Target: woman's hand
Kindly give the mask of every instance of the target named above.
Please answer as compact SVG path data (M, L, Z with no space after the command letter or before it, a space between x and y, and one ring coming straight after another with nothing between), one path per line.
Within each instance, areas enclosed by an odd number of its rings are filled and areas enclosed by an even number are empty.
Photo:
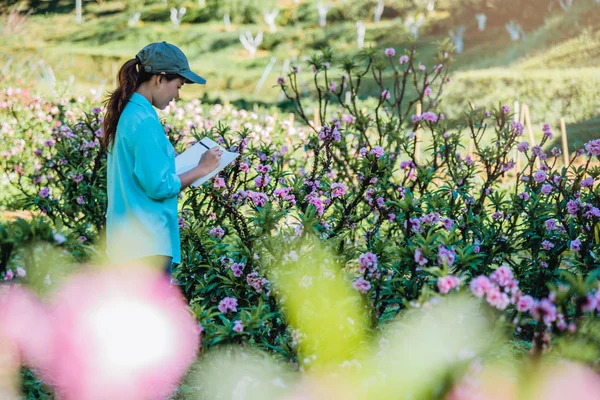
M223 153L223 149L219 146L215 146L202 154L197 166L179 176L181 183L181 190L182 190L188 187L194 182L202 177L207 175L219 166L221 157Z
M205 175L209 173L219 166L220 160L223 153L223 149L219 146L215 146L205 152L201 157L198 164L198 168L202 170Z

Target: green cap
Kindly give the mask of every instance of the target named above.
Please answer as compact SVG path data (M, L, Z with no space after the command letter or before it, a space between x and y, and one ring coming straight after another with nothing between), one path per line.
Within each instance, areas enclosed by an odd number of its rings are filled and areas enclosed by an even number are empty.
M146 72L158 74L163 72L167 74L177 74L187 79L188 83L206 84L206 80L195 73L191 71L187 58L181 50L174 45L168 43L163 41L149 44L142 49L136 56L139 61Z

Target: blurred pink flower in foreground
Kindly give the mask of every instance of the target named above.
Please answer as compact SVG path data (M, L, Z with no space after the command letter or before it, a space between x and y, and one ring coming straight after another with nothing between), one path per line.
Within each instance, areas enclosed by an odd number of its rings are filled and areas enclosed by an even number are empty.
M86 271L70 278L46 307L22 288L11 288L12 296L0 298L0 336L12 337L25 360L38 370L42 379L53 385L62 400L76 399L96 400L105 399L163 399L170 396L194 359L200 344L200 331L179 290L171 286L161 273L148 268L134 267L123 267L115 269Z

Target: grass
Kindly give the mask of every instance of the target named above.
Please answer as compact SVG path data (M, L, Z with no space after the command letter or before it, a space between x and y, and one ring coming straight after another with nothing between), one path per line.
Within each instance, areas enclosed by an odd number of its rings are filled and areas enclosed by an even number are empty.
M186 86L181 94L183 98L206 96L211 99L278 104L279 92L273 85L282 68L285 58L303 65L302 60L324 46L331 47L338 58L356 51L354 21L340 21L321 28L315 23L306 23L296 26L279 27L277 33L268 33L265 24L234 25L229 32L219 20L202 23L184 23L177 29L169 22L167 6L153 5L142 9L142 21L137 27L128 27L128 13L123 2L110 1L100 4L86 3L84 11L85 24L74 24L74 13L52 13L30 16L20 31L0 37L0 69L13 57L7 81L19 79L53 89L45 80L40 81L41 68L31 66L41 60L52 67L60 90L68 90L75 95L87 95L90 89L105 90L112 88L117 68L147 43L165 39L180 46L189 57L192 68L197 70L209 81L207 86ZM600 18L594 18L600 8L594 1L577 2L570 13L553 12L542 25L527 28L527 39L513 43L502 24L490 21L490 27L482 33L476 29L474 20L465 21L465 52L456 57L454 83L447 88L446 101L449 115L456 114L470 100L485 106L501 101L510 104L516 100L530 104L535 124L546 122L554 124L563 116L575 131L592 133L598 126L598 96L590 91L600 89L600 69L597 61L600 54ZM383 20L380 24L367 23L366 44L380 48L393 47L400 51L411 44L400 18ZM444 39L453 22L453 16L441 12L434 15L423 28L423 33L416 43L425 64L435 56L437 42ZM255 57L250 58L239 42L239 34L247 30L255 33L260 29L265 31L263 44ZM256 92L256 85L272 56L278 61L260 90ZM372 95L379 94L375 84L368 81L364 83ZM312 75L308 70L303 79L308 82ZM189 13L195 12L193 3L189 3ZM75 81L71 87L65 83L70 80Z

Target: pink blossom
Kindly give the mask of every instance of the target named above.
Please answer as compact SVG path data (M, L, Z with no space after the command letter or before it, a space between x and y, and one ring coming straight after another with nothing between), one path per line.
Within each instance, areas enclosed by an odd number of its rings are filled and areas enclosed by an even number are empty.
M361 277L356 280L352 284L355 289L364 294L365 294L370 290L371 286L370 282L366 280L362 277Z
M12 280L14 277L15 276L13 271L9 269L5 272L4 276L4 280L7 281Z
M235 277L239 277L242 276L243 270L245 268L245 264L241 263L233 263L230 268L231 268Z
M419 64L419 70L421 71L425 71L426 69L425 65L421 64L420 66Z
M372 273L377 270L378 259L377 255L371 252L367 252L359 256L359 273L364 274L367 270Z
M427 87L424 91L424 95L426 96L430 96L432 92L432 89L429 87ZM446 135L445 137L447 137Z
M285 80L283 76L279 76L277 79L277 84L279 85L283 85L285 84Z
M593 295L589 294L586 297L585 302L582 306L582 311L584 312L588 312L593 311L597 308L598 302L597 300Z
M504 105L502 108L502 112L505 114L508 114L510 111L510 107L508 105Z
M85 204L85 200L84 200L83 196L78 196L76 200L77 203L81 205Z
M503 287L508 285L513 278L513 273L511 269L507 266L501 266L493 272L490 276L490 280L495 283Z
M389 57L393 57L394 56L396 52L395 53L395 49L391 48L386 48L385 51L385 55Z
M345 195L346 193L346 188L344 184L336 182L331 185L331 193L332 197L336 198L337 197L341 197Z
M218 308L221 313L225 313L228 311L237 312L237 299L232 297L224 297L220 302L218 306Z
M218 177L217 177L214 179L213 186L216 190L217 189L225 188L225 182L224 178Z
M382 91L380 97L385 100L386 100L390 99L391 95L389 91L389 90L386 89Z
M470 288L472 292L476 297L480 298L484 296L487 292L491 290L494 286L486 276L480 275L472 280L470 283Z
M487 291L486 298L487 302L494 307L500 310L504 310L510 304L510 300L507 294L500 291L499 287L494 286Z
M239 333L243 332L244 328L244 327L241 321L240 320L236 320L234 323L233 330L234 331L238 333Z
M384 154L384 150L381 146L377 146L371 150L370 153L375 155L378 158L382 157Z
M26 271L21 267L17 267L16 270L16 276L20 278L22 278L26 276Z
M351 115L349 114L343 114L341 118L342 122L346 123L351 124L355 122L355 118Z
M438 117L435 113L431 112L426 112L421 115L421 120L433 122L437 122L438 121Z
M400 57L399 60L400 65L406 64L409 60L409 57L405 55L404 55Z
M265 187L269 184L270 180L270 176L269 175L265 175L263 176L259 176L255 178L254 182L257 188Z
M335 92L337 87L335 82L333 81L332 81L329 86L329 91L331 92Z
M455 276L451 275L446 275L446 276L439 278L437 282L437 286L440 293L446 294L448 293L453 289L459 287L460 283L460 279Z
M557 310L555 305L548 299L543 299L534 304L530 311L531 314L538 322L541 318L548 327L549 325L557 319Z
M535 301L531 296L527 295L521 297L518 301L516 305L517 311L522 312L526 312L530 310L533 305Z
M246 163L240 163L240 170L244 172L248 172L249 170L250 169L248 164Z

